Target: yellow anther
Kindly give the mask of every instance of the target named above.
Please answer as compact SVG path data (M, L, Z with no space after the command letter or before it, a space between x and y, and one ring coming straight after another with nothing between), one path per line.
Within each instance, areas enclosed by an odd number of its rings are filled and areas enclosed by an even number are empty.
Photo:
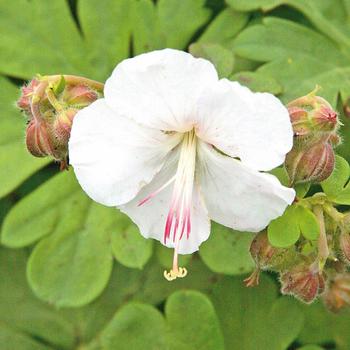
M168 273L165 269L164 273L164 277L169 281L172 281L176 279L177 278L184 278L187 274L188 273L186 268L180 267L177 269L171 269Z

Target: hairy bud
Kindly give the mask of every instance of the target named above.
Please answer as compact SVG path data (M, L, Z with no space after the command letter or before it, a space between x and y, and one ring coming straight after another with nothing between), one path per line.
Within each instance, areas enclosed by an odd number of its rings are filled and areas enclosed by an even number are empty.
M350 273L343 273L341 274L337 274L328 284L324 294L323 294L322 298L327 308L334 312L338 312L341 309L346 306L350 306Z
M26 138L26 144L28 149L31 154L37 157L44 157L48 155L53 153L54 148L51 139L51 135L49 135L49 129L44 121L31 120L27 125Z
M28 118L28 123L26 135L26 142L29 152L33 155L38 157L51 156L55 159L61 162L61 167L65 169L68 149L68 142L73 120L77 112L81 109L87 106L102 96L103 84L80 77L65 75L67 76L50 76L34 78L30 83L22 88L20 97L17 103L18 107L22 109Z
M294 148L287 154L285 162L285 167L289 176L290 180L292 184L307 182L321 182L330 176L334 168L335 162L335 155L332 146L327 142L315 144L304 150Z
M282 273L280 278L282 283L281 292L284 294L290 294L294 296L302 301L306 303L310 303L315 300L317 296L323 292L325 287L325 278L313 264L309 265L305 264L300 264L293 267L289 270Z
M335 132L339 123L337 113L333 110L331 105L323 98L315 95L316 90L291 102L287 105L293 127L295 143L297 145L303 145L318 142L322 140L326 140L331 133Z
M259 281L259 275L261 270L271 270L278 271L284 266L289 264L291 260L294 261L295 259L295 254L294 249L285 249L274 247L269 243L267 232L268 231L264 230L256 234L251 244L250 249L250 253L255 263L256 267L255 271L248 278L244 280L246 286L250 287L258 285Z
M20 97L17 102L17 106L22 110L29 114L30 114L31 102L32 96L34 95L36 87L39 85L39 81L36 79L34 79L29 82L29 84L25 85L21 88L21 93Z
M286 156L285 166L292 185L305 182L320 182L328 178L334 169L335 157L333 147L337 146L341 141L337 133L339 123L337 114L326 100L320 96L316 96L317 89L312 92L289 103L287 107L289 112L294 134L294 142L292 150Z
M53 131L56 136L58 141L61 143L67 144L69 140L73 120L75 116L78 111L78 109L73 108L69 108L58 113L53 123Z

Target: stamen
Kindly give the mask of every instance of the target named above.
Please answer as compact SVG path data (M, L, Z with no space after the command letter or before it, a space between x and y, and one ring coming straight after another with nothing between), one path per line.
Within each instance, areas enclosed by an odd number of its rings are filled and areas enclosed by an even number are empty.
M178 255L179 243L186 231L186 237L188 240L191 230L191 215L192 197L197 147L197 139L194 130L185 133L182 140L179 160L177 170L175 176L173 177L163 185L140 202L138 206L142 205L155 196L169 185L175 181L170 206L165 225L164 236L164 244L166 244L168 239L172 238L175 247L174 251L173 268L168 272L164 270L164 276L167 280L171 281L177 278L184 278L187 274L187 269L178 266Z

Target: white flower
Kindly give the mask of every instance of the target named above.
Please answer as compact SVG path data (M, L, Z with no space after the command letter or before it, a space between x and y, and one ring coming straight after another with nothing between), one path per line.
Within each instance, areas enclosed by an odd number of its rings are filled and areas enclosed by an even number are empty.
M122 61L105 84L105 98L97 101L79 112L74 119L69 147L70 162L83 189L93 200L108 206L115 206L127 214L138 226L143 236L157 239L166 246L175 248L173 270L165 275L169 280L186 275L186 270L177 267L177 254L188 254L197 250L210 234L210 219L237 230L256 232L262 230L273 219L281 215L294 198L294 190L282 186L274 176L258 171L267 171L283 163L286 153L291 149L293 134L287 110L277 98L267 93L255 93L237 83L224 79L219 80L214 66L208 61L178 50L167 49L144 54Z

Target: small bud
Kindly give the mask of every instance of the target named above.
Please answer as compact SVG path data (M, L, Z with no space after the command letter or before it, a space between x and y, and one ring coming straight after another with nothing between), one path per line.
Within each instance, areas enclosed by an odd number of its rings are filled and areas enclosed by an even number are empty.
M339 123L337 113L333 110L331 105L323 98L315 95L317 91L317 89L310 93L291 102L287 105L294 133L294 146L299 147L303 145L308 145L322 141L326 141L329 137L331 133L335 133Z
M69 139L72 125L74 118L79 109L69 108L58 113L53 123L53 132L59 142L67 144Z
M310 303L315 300L317 296L323 292L325 287L325 279L324 277L315 266L315 264L308 265L306 264L299 264L281 274L281 284L282 282L281 292L284 294L289 294L293 295L297 298L306 303Z
M346 306L350 306L350 273L341 273L343 274L338 274L329 282L324 294L323 294L322 298L327 308L333 312L337 312L341 309Z
M278 248L273 247L269 242L266 230L265 230L258 233L254 238L251 244L250 249L250 253L255 262L257 267L262 270L267 269L270 267L273 260L274 255L278 252Z
M74 117L79 110L87 106L102 96L103 84L81 77L66 75L56 75L35 78L27 85L22 88L22 93L17 103L18 107L24 111L28 118L29 123L27 128L26 139L27 148L31 154L38 157L51 156L56 160L60 161L61 165L61 169L67 168L67 164L68 142Z
M31 99L37 86L39 85L39 81L36 79L34 79L29 82L29 84L25 85L21 88L21 94L19 99L17 102L17 106L21 109L28 113L30 113L30 111Z
M250 253L255 263L256 268L250 276L244 280L246 286L251 287L255 286L259 284L259 279L260 271L265 270L278 270L284 265L289 263L292 258L293 262L295 258L294 250L283 249L274 247L270 244L266 229L256 234L251 244L250 249Z
M305 150L293 148L286 156L285 167L289 176L291 183L292 184L308 182L313 182L318 183L328 178L331 174L334 168L335 162L335 155L332 146L326 142L315 144Z
M93 102L97 100L99 97L98 93L87 86L83 85L78 85L69 87L66 88L64 92L64 99L68 105L73 105L81 108L89 105Z
M341 233L339 239L339 244L344 262L349 263L350 263L350 234L348 233Z
M37 157L44 157L48 155L52 155L53 151L53 146L51 140L51 135L49 135L49 131L46 123L42 121L37 121L33 119L29 123L27 127L26 136L26 144L28 149L31 154Z

